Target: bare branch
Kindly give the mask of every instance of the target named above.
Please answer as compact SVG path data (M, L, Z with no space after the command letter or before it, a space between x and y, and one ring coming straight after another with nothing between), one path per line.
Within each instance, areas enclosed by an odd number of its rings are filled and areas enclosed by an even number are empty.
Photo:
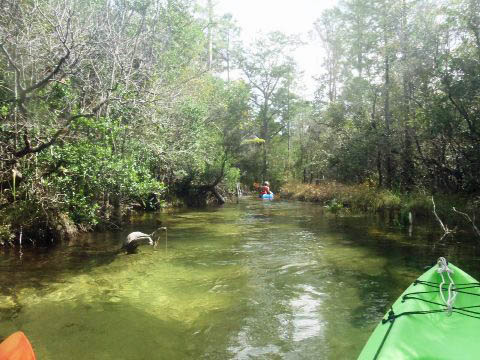
M476 136L477 138L479 135L475 127L475 125L466 109L454 99L450 92L449 91L448 96L448 97L451 102L457 110L460 113L467 123L469 129L471 134Z
M480 237L480 229L476 226L475 221L475 216L473 213L473 219L471 219L469 215L463 212L459 211L454 207L452 207L453 211L461 215L471 223L476 234L476 235Z
M433 212L442 229L445 232L439 241L441 241L448 235L455 233L456 229L449 229L447 225L444 224L436 212L436 208L434 200L434 198L432 195Z
M0 44L0 48L6 57L10 66L12 66L17 75L17 82L16 86L22 91L24 91L23 87L22 87L20 82L21 76L21 71L13 60L9 53L7 51L4 46L4 44Z
M61 58L60 59L55 68L55 69L50 72L46 77L35 84L24 90L22 90L22 97L23 97L28 93L33 91L46 85L61 69L63 65L70 55L70 51L68 48L67 51L65 55Z
M28 154L37 153L52 145L63 135L67 134L69 130L70 126L76 119L83 118L93 118L100 109L108 100L108 98L99 104L93 109L92 113L83 114L79 114L72 116L68 116L66 125L61 128L55 132L55 134L51 137L49 141L42 143L37 146L32 148L29 140L27 134L24 134L25 147L19 151L15 152L14 155L16 158L20 158Z

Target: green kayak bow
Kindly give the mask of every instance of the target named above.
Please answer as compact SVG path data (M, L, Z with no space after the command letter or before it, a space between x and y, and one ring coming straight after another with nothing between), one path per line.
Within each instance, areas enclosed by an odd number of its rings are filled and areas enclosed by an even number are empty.
M369 338L358 359L363 360L372 360L376 359L387 360L420 359L425 360L480 359L480 343L478 339L480 332L480 284L472 277L454 265L448 264L444 258L440 258L438 263L414 281L396 301Z

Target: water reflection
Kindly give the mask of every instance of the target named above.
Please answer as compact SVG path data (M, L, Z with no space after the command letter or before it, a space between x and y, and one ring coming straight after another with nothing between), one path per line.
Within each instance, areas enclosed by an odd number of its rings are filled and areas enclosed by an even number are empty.
M304 291L298 295L298 297L291 300L290 305L292 308L292 313L294 314L293 323L293 341L300 341L309 338L318 337L322 336L323 323L321 315L321 311L320 307L321 303L320 299L322 294L314 289L313 286L305 285L300 288Z

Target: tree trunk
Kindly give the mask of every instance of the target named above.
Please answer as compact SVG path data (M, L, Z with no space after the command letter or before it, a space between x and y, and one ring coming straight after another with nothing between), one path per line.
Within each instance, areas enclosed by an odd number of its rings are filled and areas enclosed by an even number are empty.
M262 182L263 182L267 180L267 169L268 165L267 158L267 150L266 141L263 145L262 154Z
M383 186L383 177L382 162L382 158L380 150L377 153L377 162L376 160L378 179L378 186L381 187Z
M265 97L262 111L261 112L262 122L261 137L264 141L262 148L262 182L267 180L268 165L267 154L267 147L269 142L268 139L269 128L268 123L268 107L269 99L267 95L264 95Z
M403 118L404 138L402 156L402 182L403 188L407 191L412 191L414 184L414 176L413 147L413 142L411 134L412 130L409 124L411 89L412 88L411 79L408 69L408 42L406 4L404 0L402 2L402 48L403 92L403 107L402 105Z
M220 205L222 205L226 202L222 195L219 193L216 187L217 186L213 186L211 190L212 193L217 200Z
M122 206L120 197L117 193L111 197L113 197L113 203L112 201L113 209L113 219L112 219L114 224L121 224L122 222Z
M390 101L390 63L388 45L388 40L387 28L385 27L384 31L385 51L385 55L384 64L385 68L384 97L384 107L385 129L384 149L385 161L385 171L386 169L385 186L389 189L391 189L392 185L393 172L391 144L391 124Z
M212 69L213 53L213 35L212 31L213 25L213 7L212 0L208 0L208 52L208 62L207 66L209 71Z

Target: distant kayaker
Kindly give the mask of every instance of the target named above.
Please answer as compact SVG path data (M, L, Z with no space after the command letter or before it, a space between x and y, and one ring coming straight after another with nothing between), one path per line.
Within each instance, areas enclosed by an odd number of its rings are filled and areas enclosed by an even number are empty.
M268 181L265 181L263 184L263 185L260 190L260 198L263 195L268 194L272 194L269 187L270 185Z

